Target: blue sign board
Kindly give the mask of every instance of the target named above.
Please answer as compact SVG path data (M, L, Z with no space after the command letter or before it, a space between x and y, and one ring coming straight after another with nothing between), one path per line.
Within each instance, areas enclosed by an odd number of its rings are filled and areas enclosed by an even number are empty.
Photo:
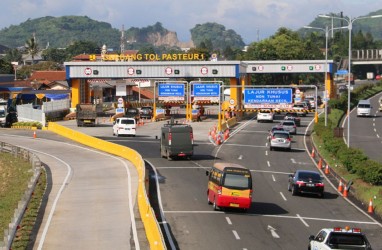
M165 84L160 84L158 85L159 89L159 91L158 95L161 97L170 97L174 96L179 97L184 97L185 93L185 85L183 84L163 83Z
M196 97L219 97L220 95L220 84L215 84L211 83L207 84L201 84L197 83L199 84L193 84L193 93L192 95Z
M244 103L247 104L258 104L262 103L267 104L290 103L292 103L292 89L282 89L273 88L271 89L245 89L244 92Z

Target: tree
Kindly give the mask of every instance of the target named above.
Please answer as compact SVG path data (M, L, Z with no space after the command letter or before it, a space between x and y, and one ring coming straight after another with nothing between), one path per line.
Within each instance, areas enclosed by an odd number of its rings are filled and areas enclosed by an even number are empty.
M22 60L22 55L20 51L18 49L14 48L15 49L10 49L6 51L6 56L5 54L4 60L10 63L13 62L19 62L19 64Z
M66 56L67 54L66 60L70 61L75 56L82 54L99 54L101 46L97 45L95 42L89 41L75 41L75 42L66 48Z
M26 41L25 46L27 52L32 58L32 64L34 64L34 59L36 55L40 52L40 50L38 46L37 42L36 42L34 37L33 37Z
M3 59L0 59L0 74L12 74L13 72L13 68L10 62L7 61Z
M44 50L42 53L42 57L44 60L45 61L51 61L56 62L62 64L68 57L68 55L65 49L62 49L51 48Z

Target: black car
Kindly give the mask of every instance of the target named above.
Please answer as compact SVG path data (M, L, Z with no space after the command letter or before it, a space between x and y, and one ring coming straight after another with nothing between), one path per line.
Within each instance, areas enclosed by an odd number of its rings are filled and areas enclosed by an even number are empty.
M340 93L347 92L348 89L346 85L342 85L338 87L339 94Z
M284 118L284 120L294 120L296 125L297 126L301 126L301 118L296 114L298 113L291 112L287 112Z
M140 117L144 119L151 119L153 114L153 108L150 106L145 106L141 108L140 113Z
M140 113L138 109L136 108L127 108L124 117L131 118L133 118L138 122L140 118Z
M293 174L289 174L288 191L292 191L292 195L297 195L301 193L311 194L315 194L322 198L324 195L324 184L320 175L319 172L315 171L305 170L298 170Z

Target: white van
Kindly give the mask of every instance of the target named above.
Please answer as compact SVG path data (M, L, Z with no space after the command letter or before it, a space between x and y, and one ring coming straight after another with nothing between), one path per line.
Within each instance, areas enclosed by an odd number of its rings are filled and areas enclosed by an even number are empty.
M113 125L113 135L119 136L122 135L128 135L135 136L136 134L136 120L133 118L132 118L121 117L116 119Z
M358 102L357 109L357 116L370 116L371 114L371 108L372 110L371 104L369 100L361 100Z

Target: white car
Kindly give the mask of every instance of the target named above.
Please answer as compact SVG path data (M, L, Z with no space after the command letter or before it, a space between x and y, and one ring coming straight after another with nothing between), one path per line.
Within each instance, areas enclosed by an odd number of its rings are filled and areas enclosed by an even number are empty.
M260 122L265 121L269 122L273 122L273 114L272 110L268 109L261 109L263 110L259 110L257 114L257 121Z
M360 249L371 250L372 248L366 237L359 228L350 228L348 227L344 228L337 227L333 228L325 228L321 230L316 236L312 235L309 238L309 244L308 249L313 250L318 249L322 250L339 249Z
M300 102L302 103L297 103L293 105L293 111L297 113L298 115L302 116L306 116L308 111L308 107L307 107L306 103Z
M122 135L128 135L135 136L136 134L136 120L133 118L132 118L121 117L116 119L113 125L113 135L119 136Z

